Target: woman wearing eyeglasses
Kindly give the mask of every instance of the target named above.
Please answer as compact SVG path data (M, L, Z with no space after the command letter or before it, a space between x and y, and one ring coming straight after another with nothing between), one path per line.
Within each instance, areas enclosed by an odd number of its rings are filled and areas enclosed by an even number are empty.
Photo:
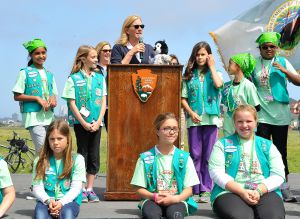
M123 24L121 32L120 37L117 41L112 50L111 61L112 64L149 64L152 57L154 57L154 52L152 46L148 44L143 43L142 34L143 36L143 30L145 26L142 22L141 18L135 15L131 15L126 18Z
M288 127L291 120L291 116L289 104L289 95L287 89L287 81L289 81L296 85L300 86L300 78L297 72L293 67L288 60L283 57L277 55L278 47L280 40L280 34L276 32L265 32L258 37L256 41L259 45L260 55L257 59L256 67L252 75L253 81L257 89L261 107L259 114L259 124L257 130L257 135L267 139L272 139L282 156L285 167L286 180L289 172L287 162L287 147ZM291 197L288 184L284 183L282 186L283 197L285 201L291 201L296 199Z
M141 209L143 218L148 219L165 217L166 219L181 218L196 211L198 206L196 202L192 198L192 186L200 183L192 160L188 152L183 151L174 146L174 142L177 140L179 130L178 125L178 121L173 113L165 113L157 116L154 122L155 132L158 138L157 144L148 151L141 154L137 162L134 174L132 179L131 184L137 187L137 193L142 199L138 207Z
M98 43L95 49L96 49L98 56L98 68L101 74L105 77L107 86L108 88L107 71L107 65L110 64L111 56L111 47L110 43L106 41L103 41ZM106 112L104 116L104 121L106 129L107 131L108 129L108 122L107 124L108 118L108 100L107 98L106 104L107 104L106 108ZM105 97L108 98L108 96Z

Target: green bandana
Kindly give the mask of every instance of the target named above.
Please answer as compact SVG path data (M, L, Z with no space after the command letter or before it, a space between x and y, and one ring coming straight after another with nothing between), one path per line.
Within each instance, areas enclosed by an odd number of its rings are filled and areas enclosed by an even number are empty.
M242 54L237 54L231 57L231 60L238 65L239 65L242 71L246 77L250 77L250 76L254 69L256 65L256 59L249 53L246 53Z
M46 49L46 46L44 42L40 39L32 39L34 40L23 43L23 45L28 51L30 53L36 49L37 48L42 47Z
M259 45L259 46L265 43L272 43L277 46L279 45L279 43L281 36L279 33L275 32L265 32L263 33L256 39L256 43L260 44Z

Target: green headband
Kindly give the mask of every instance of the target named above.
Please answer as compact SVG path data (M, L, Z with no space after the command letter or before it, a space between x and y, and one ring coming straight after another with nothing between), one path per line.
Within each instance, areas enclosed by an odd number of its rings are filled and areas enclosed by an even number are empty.
M36 49L37 48L42 47L46 49L46 46L44 42L40 39L32 39L34 40L23 43L23 45L28 51L30 53Z
M239 65L242 71L246 77L250 77L250 76L254 69L256 65L256 59L249 53L246 53L242 54L237 54L231 57L231 60L238 65Z
M272 43L277 46L278 46L280 41L281 35L279 33L275 32L266 32L262 33L256 40L256 43L260 44L259 45L259 46L265 43Z

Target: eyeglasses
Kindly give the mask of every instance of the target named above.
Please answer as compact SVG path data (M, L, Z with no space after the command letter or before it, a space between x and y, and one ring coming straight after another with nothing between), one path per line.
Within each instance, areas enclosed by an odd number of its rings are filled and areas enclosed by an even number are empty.
M270 47L270 49L274 49L278 47L274 45L268 45L270 46L265 45L265 46L260 47L264 50L268 50Z
M179 128L177 127L165 127L161 129L165 134L169 133L170 134L172 130L174 133L178 133L179 132Z
M109 53L113 50L109 49L102 49L104 50L100 50L105 53L109 52Z
M139 25L132 25L132 27L136 28L134 29L139 29L139 27L143 29L144 29L145 25L143 24Z

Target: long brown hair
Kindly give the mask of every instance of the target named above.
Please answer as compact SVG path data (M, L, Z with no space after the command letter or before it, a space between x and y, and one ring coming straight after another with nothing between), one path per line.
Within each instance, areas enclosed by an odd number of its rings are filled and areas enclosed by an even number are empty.
M46 169L50 167L50 161L49 163L50 158L53 154L53 152L50 147L49 141L49 137L51 133L55 130L56 130L62 135L68 138L68 144L64 152L62 159L64 166L62 174L59 177L59 179L68 178L70 178L73 163L72 154L72 141L70 129L68 123L63 120L54 120L49 126L46 133L45 142L40 152L39 159L36 166L36 175L35 179L38 180L44 179L45 175Z
M83 45L79 47L77 52L76 55L71 72L71 74L78 72L79 70L83 68L84 64L82 60L82 58L87 58L88 55L90 51L94 50L96 51L94 47L87 45Z
M193 71L198 68L198 65L196 61L196 56L198 52L201 48L204 48L207 52L208 54L212 54L211 49L208 43L203 41L199 42L193 47L193 48L192 52L188 61L187 66L185 70L184 77L185 80L190 80L193 76ZM207 72L208 68L208 65L206 64L203 70L203 72Z

